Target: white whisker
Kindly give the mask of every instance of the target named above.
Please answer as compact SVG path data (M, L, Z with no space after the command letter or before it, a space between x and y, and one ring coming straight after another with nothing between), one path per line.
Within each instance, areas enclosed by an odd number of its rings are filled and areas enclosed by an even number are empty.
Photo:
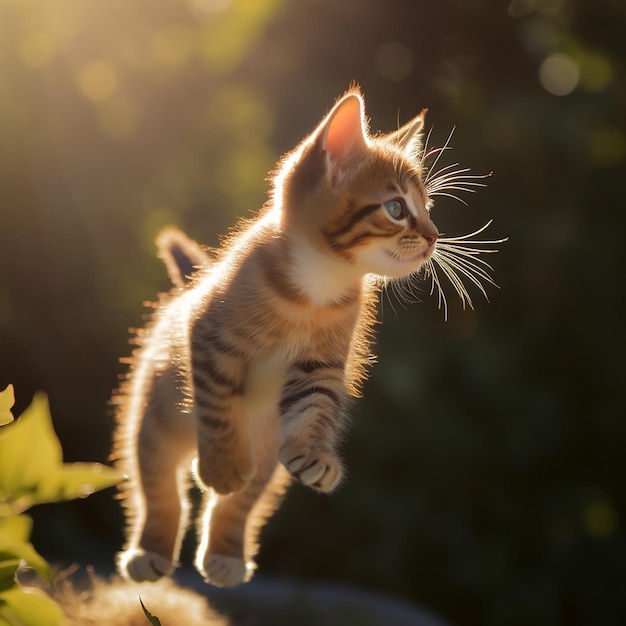
M488 240L476 239L493 223L490 219L486 224L471 233L455 237L439 236L433 255L420 269L421 277L430 281L430 295L437 293L438 307L444 311L444 319L448 319L448 303L443 282L449 282L460 298L463 308L475 308L469 288L473 286L488 300L487 285L498 287L492 276L493 267L480 256L497 252L496 245L506 242L507 238ZM474 193L479 189L486 186L485 179L490 177L493 173L474 175L469 168L464 168L455 163L438 167L443 153L451 148L450 143L455 130L453 127L442 148L429 148L432 129L427 134L419 164L422 169L423 181L429 197L439 196L453 199L467 206L467 202L457 194ZM396 288L392 288L394 294L401 303L416 296L414 291L415 283L398 280ZM430 165L425 164L432 160ZM447 281L443 281L444 275Z
M459 165L457 162L428 176L425 182L427 189L431 189L451 182L464 181L470 184L480 187L485 187L486 183L481 183L476 181L490 177L492 173L478 175L466 173L471 169L465 168L448 171L451 167L455 167Z
M486 266L487 270L483 267L478 264L479 259L471 259L455 254L453 250L444 251L439 249L436 254L453 263L463 268L495 286L497 286L490 275L486 272L489 270L494 271L490 265L483 263L484 266Z
M448 315L447 299L441 285L440 279L435 266L431 259L424 265L424 269L426 276L430 275L431 279L431 283L430 296L434 293L435 286L437 288L438 306L441 310L443 304L444 314L444 320L447 321Z
M467 248L462 246L456 247L450 246L446 244L442 244L438 246L438 251L445 254L446 253L461 257L469 263L476 264L478 268L480 265L485 272L493 271L493 268L490 263L479 257L480 254L493 254L499 251L495 250L478 250Z
M429 144L433 128L431 127L429 130L424 143L421 156L419 160L419 168L422 169L426 160L430 155L428 148L428 144Z
M429 182L434 178L445 173L452 168L460 166L459 163L453 163L446 166L441 167L440 169L434 172L432 166L427 176L424 181L425 184ZM461 171L470 171L468 167Z
M432 196L435 195L440 196L449 197L458 201L464 205L468 207L468 203L454 194L449 193L441 191L438 192L433 194L428 194Z
M441 252L434 257L438 262L443 258L447 266L452 269L461 274L471 281L480 290L484 297L488 300L488 296L483 285L480 280L481 278L492 285L497 286L491 277L483 271L472 266L463 260L458 258L453 255L447 255ZM458 279L462 282L461 278L457 275Z
M427 185L437 164L442 155L449 147L450 142L453 134L456 128L453 127L443 147L441 148L433 149L426 154L425 158L429 157L432 154L437 154L436 158L430 167L429 172L425 179L424 184Z
M382 285L382 288L387 297L387 299L396 318L398 318L398 314L394 305L393 299L389 296L389 286L391 285L392 292L395 294L393 287L393 281L390 282L385 278Z
M464 310L467 303L473 310L473 304L471 297L461 279L456 272L453 267L451 267L447 259L436 255L432 257L453 286L461 299Z
M449 191L458 191L470 193L474 193L477 188L485 187L487 184L478 181L491 175L470 175L460 173L468 170L459 170L442 175L437 175L430 179L426 184L427 192L429 196L446 196L451 197L467 205L467 203L454 194L449 193Z
M492 266L479 256L485 253L492 254L499 250L489 247L507 241L507 239L482 240L473 239L491 225L491 220L480 228L473 232L466 235L455 237L440 237L437 242L434 254L424 267L425 276L431 279L431 296L437 289L438 306L444 310L444 318L447 319L448 311L448 305L437 267L450 283L459 296L464 308L468 307L473 309L474 305L471 295L466 285L473 284L488 301L488 296L485 285L490 285L498 287L491 274L493 270Z
M462 243L470 243L473 245L478 245L487 244L489 245L507 242L508 238L503 238L495 240L477 241L468 241L473 237L485 231L493 222L493 220L489 220L480 228L470 234L454 237L439 237L438 243L444 242L447 243L457 242Z
M480 183L466 182L459 180L453 181L446 181L445 184L431 186L426 189L430 197L431 196L438 195L439 191L456 190L474 194L478 188L487 186Z

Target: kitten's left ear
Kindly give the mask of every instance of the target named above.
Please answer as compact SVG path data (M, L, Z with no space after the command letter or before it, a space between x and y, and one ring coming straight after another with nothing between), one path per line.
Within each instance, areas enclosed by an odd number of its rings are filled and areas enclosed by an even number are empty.
M395 144L402 152L408 156L415 156L421 150L422 146L423 131L427 109L423 109L420 114L405 124L398 130L386 135L387 141Z
M334 184L339 184L350 170L357 166L366 154L368 146L366 139L366 135L364 115L364 106L362 98L357 93L349 93L339 101L325 119L319 138L325 156L327 168Z

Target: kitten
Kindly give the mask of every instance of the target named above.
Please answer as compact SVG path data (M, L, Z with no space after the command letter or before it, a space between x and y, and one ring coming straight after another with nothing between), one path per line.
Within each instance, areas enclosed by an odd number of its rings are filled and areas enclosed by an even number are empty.
M114 456L128 478L123 496L128 523L126 549L118 557L119 572L137 581L156 580L174 569L190 510L185 496L189 466L204 495L195 565L209 583L229 586L248 580L254 569L258 533L293 478L320 492L333 492L345 474L338 450L346 430L349 399L357 395L372 357L370 344L380 283L426 271L446 304L433 260L466 299L461 273L482 288L481 279L491 282L484 262L475 258L484 242L441 238L430 216L432 196L479 185L465 170L426 170L425 157L442 151L426 152L422 139L425 110L394 133L373 135L367 131L362 94L355 87L340 99L309 137L282 160L274 176L270 199L255 218L244 223L225 241L214 260L178 231L169 231L159 238L159 249L177 290L161 303L150 326L138 335L140 346L120 401Z

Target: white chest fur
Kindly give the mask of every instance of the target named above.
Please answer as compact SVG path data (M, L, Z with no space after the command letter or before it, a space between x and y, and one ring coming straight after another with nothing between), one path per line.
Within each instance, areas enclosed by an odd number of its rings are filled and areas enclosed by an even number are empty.
M338 301L357 285L362 276L356 267L339 258L334 258L317 250L306 239L298 239L293 242L292 249L293 264L290 272L290 276L294 284L311 299L312 305L321 306Z

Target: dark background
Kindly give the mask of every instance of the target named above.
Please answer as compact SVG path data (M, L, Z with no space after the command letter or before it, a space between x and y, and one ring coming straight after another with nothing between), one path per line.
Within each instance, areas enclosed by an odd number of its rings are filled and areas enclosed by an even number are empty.
M354 412L354 427L344 450L350 478L339 494L322 498L297 485L267 528L259 561L263 574L343 582L419 602L462 626L609 625L626 623L626 567L623 376L624 330L624 166L626 154L625 5L621 0L384 0L231 0L110 0L101 3L76 0L0 1L0 387L15 384L18 415L38 389L47 391L67 460L107 460L112 426L109 396L125 370L117 359L130 353L127 328L140 326L147 309L141 305L169 287L163 266L155 257L153 238L161 226L174 222L201 242L213 245L235 220L265 202L266 176L277 158L309 132L353 79L362 84L373 129L391 130L428 106L433 145L442 145L454 125L453 151L443 157L494 176L465 206L439 198L432 214L441 231L454 236L470 232L494 217L486 237L511 237L491 259L501 289L489 288L490 304L474 291L476 311L464 311L448 289L451 306L447 323L425 285L422 302L406 308L387 297L378 334L379 361ZM122 542L120 509L108 491L79 502L35 509L35 545L47 558L109 565Z

